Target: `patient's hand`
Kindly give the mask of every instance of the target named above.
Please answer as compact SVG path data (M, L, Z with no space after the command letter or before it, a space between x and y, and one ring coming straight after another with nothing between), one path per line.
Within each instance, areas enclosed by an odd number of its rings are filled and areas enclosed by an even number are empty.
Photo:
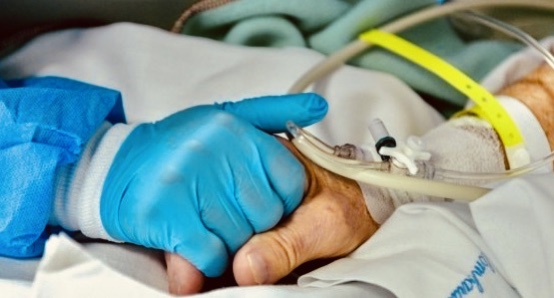
M368 239L379 228L368 213L361 191L356 182L328 172L302 157L289 142L283 141L287 146L304 164L308 172L309 186L304 200L294 213L270 231L253 236L237 253L234 259L233 270L238 285L271 284L286 276L299 266L311 260L344 256L351 252ZM180 256L167 253L166 258L170 290L174 294L197 293L203 286L203 275Z
M554 150L554 69L546 63L520 80L503 89L500 93L506 95L516 98L526 105L535 116L542 127L548 139L551 150Z
M291 216L270 231L253 236L237 253L234 259L233 268L235 279L239 285L272 284L290 273L305 262L318 259L344 256L353 251L363 243L377 230L378 226L373 220L367 210L364 199L357 183L349 179L334 174L312 163L299 154L293 146L287 142L289 149L303 162L307 169L310 184L307 194L302 203Z

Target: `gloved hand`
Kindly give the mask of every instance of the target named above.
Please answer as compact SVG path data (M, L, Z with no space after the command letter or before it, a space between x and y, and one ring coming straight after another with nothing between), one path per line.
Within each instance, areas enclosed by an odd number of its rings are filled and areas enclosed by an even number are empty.
M158 122L139 125L130 133L117 153L106 179L100 203L100 213L102 224L110 236L119 240L177 253L187 259L208 277L219 276L224 270L230 253L236 252L253 234L267 230L277 224L283 215L289 214L300 204L305 188L305 173L302 165L271 133L284 132L286 120L291 120L303 126L309 125L322 119L328 109L324 99L314 94L299 94L279 97L263 97L237 102L193 107L174 114Z

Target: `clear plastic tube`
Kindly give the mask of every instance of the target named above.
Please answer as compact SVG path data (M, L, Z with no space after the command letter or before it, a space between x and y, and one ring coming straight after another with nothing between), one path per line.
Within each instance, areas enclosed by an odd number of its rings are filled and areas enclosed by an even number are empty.
M524 166L500 172L465 172L436 168L435 171L435 178L438 179L453 180L480 181L483 183L493 182L517 177L526 174L532 173L549 167L554 161L554 152L551 152L550 154L539 160L533 162Z
M463 172L438 168L428 164L419 169L424 172L418 175L422 177L404 176L391 173L391 161L364 161L341 158L333 155L333 147L325 143L307 131L300 128L290 121L287 126L292 136L292 142L304 155L317 164L331 171L343 176L373 185L416 192L422 194L469 201L476 199L478 195L488 192L487 188L474 185L485 184L508 179L533 172L542 168L554 161L554 152L544 158L519 168L502 172ZM466 185L459 185L460 181L464 181ZM429 189L429 187L440 187L436 189ZM431 184L428 179L434 180ZM379 175L373 172L381 172ZM447 181L457 181L451 183Z
M411 176L405 176L390 173L390 162L369 162L350 160L337 157L322 150L320 145L313 144L313 140L304 130L289 122L288 125L289 131L293 137L292 142L299 151L312 161L322 167L339 175L358 181L382 187L402 190L437 197L449 198L455 200L472 201L482 196L490 190L482 187L467 185L461 185L442 181L432 180Z
M308 142L311 148L316 149L322 154L326 155L326 159L332 160L335 162L351 166L368 169L380 171L389 171L389 163L367 161L355 159L348 159L339 157L334 154L334 148L317 138L307 131L302 129L292 122L287 122L287 128L293 137L292 141L293 140L298 137L302 137L306 142Z

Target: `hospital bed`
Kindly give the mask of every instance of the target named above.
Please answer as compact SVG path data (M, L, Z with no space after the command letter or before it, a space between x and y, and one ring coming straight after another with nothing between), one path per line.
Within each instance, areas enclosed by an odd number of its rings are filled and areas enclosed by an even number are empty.
M553 225L552 176L545 174L513 182L473 203L422 203L401 207L375 236L350 255L306 274L296 280L297 275L279 285L237 288L222 278L213 282L209 292L198 295L209 297L281 296L348 297L433 297L437 295L456 297L475 297L482 295L493 297L549 297L554 291L551 281L554 268L551 252L554 247L547 230ZM234 46L198 37L179 36L153 26L160 21L130 19L133 23L119 23L87 29L70 29L42 34L0 61L0 77L11 78L34 75L56 75L69 77L121 90L129 122L157 120L188 106L224 100L234 100L267 94L281 94L312 67L324 60L325 56L309 49L295 48L274 49ZM42 260L17 260L0 258L0 291L15 297L105 296L166 297L167 281L161 253L134 246L101 242L61 234L50 239ZM413 134L420 135L446 120L404 82L384 73L346 65L308 88L325 96L331 105L327 119L309 130L331 144L367 142L368 134L360 124L373 117L382 118L391 133L401 140ZM529 70L543 61L531 49L510 57L483 81L484 87L494 89L516 78L509 75L514 66ZM554 43L547 39L544 44L548 50ZM183 73L183 68L196 71ZM146 26L136 23L153 23Z

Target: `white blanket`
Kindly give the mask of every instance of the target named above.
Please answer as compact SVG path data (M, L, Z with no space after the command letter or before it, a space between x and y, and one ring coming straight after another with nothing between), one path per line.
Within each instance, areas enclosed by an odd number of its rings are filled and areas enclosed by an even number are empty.
M281 296L346 297L509 297L521 294L526 297L554 297L550 274L554 265L554 244L547 234L554 220L552 175L524 181L516 181L498 189L470 206L459 204L412 204L401 207L371 239L351 255L302 277L298 286L269 286L222 289L199 295L208 297ZM36 75L59 75L113 88L122 91L127 116L130 122L155 120L192 105L270 94L283 94L303 72L322 59L321 55L306 49L273 49L236 47L202 39L171 34L157 29L131 24L118 24L95 29L62 31L45 35L36 39L10 57L0 61L0 76L5 79ZM160 260L148 253L132 254L128 263L114 265L110 255L117 259L120 254L91 252L90 247L61 236L49 240L46 253L33 276L36 263L0 259L0 292L26 296L57 297L139 296L163 297L166 280ZM412 134L420 135L444 121L440 116L403 83L386 74L345 66L314 86L313 90L326 97L330 104L329 116L322 122L308 129L331 144L353 143L360 144L372 141L366 127L372 118L381 118L393 136L403 139Z

